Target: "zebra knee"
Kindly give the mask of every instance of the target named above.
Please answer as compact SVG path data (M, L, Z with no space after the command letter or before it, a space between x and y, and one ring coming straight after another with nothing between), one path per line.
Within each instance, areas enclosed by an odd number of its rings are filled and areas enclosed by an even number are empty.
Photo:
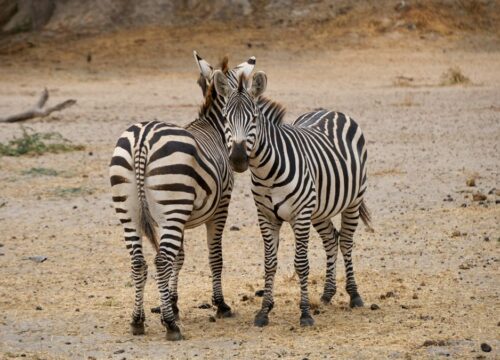
M134 274L142 274L147 273L147 271L148 267L146 261L142 257L140 258L136 258L132 260L131 267Z

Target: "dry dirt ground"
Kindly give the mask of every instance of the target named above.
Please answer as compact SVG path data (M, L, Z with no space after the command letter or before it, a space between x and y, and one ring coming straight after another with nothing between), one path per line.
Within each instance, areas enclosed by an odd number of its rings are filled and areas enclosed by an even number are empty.
M75 97L77 105L60 113L24 124L39 132L56 131L76 144L85 145L85 151L17 157L0 157L0 358L62 359L237 358L347 358L499 358L499 280L500 209L498 204L500 117L500 46L474 47L475 41L413 39L403 42L394 37L365 46L354 34L345 47L341 43L298 51L309 41L267 44L251 39L237 44L219 41L217 47L199 37L183 38L173 34L167 47L153 31L119 38L112 35L36 47L19 55L0 57L0 114L10 114L31 105L45 85L52 94L51 102ZM276 303L268 328L254 328L253 319L261 300L253 295L263 284L263 251L247 174L237 175L229 219L223 240L225 265L223 283L227 301L237 313L234 318L209 322L215 310L197 308L211 299L211 286L204 227L188 231L186 237L186 262L180 277L180 304L184 341L168 343L157 315L148 313L146 335L134 338L128 330L133 301L128 255L123 242L121 229L112 208L107 166L117 137L131 123L155 118L182 125L194 119L202 96L196 84L197 72L191 53L193 46L212 63L227 51L233 65L256 54L258 70L266 70L269 80L267 96L282 102L288 108L288 122L303 112L322 106L347 113L361 124L369 144L369 187L367 201L374 217L374 234L360 226L355 239L354 261L359 288L367 306L361 309L349 310L342 261L338 265L339 291L329 307L319 303L326 260L319 237L313 232L310 243L310 294L317 311L315 327L299 328L299 283L293 275L293 238L288 226L283 227L276 287ZM151 271L145 299L147 309L158 304L158 295L153 276L152 249L146 248ZM441 75L457 65L470 80L469 84L443 85ZM19 124L0 125L0 143L21 135ZM25 258L36 254L49 257L41 264ZM32 168L53 169L44 175L33 173ZM486 194L486 201L473 201L474 193ZM488 343L493 349L489 354L481 350L481 343ZM475 178L476 187L465 185L468 178ZM90 48L94 59L89 63L85 60ZM379 310L370 310L370 304L378 304ZM140 46L150 46L146 56ZM234 224L241 230L228 230Z

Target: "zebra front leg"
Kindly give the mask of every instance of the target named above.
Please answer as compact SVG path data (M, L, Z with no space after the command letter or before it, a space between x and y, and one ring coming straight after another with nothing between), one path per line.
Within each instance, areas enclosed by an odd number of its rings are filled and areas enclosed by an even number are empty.
M353 236L358 224L359 218L359 205L357 206L346 210L342 213L341 220L341 227L339 243L344 260L346 275L346 290L350 297L350 306L351 308L364 306L363 301L357 290L357 286L354 275L354 271L352 259Z
M166 328L166 338L173 341L182 339L181 331L176 323L175 316L172 307L171 292L170 294L169 283L173 273L174 262L182 246L183 223L181 227L176 220L173 225L169 223L161 227L161 238L159 246L159 251L155 258L155 262L157 273L157 282L160 294L161 306L161 322Z
M277 253L279 246L279 233L282 223L269 221L259 210L258 212L259 224L264 243L265 255L265 283L264 292L261 309L255 317L254 325L260 327L266 326L269 323L268 314L274 308L273 292L274 281L277 268Z
M313 225L322 239L324 248L326 253L326 274L323 294L320 300L325 304L329 304L336 291L336 266L338 250L338 239L339 233L337 232L330 219Z
M314 320L310 313L310 307L308 295L308 277L309 273L308 250L308 244L310 227L311 225L310 212L307 217L299 218L292 224L295 237L295 257L294 264L296 272L299 278L301 291L300 304L301 313L300 322L300 326L310 326L314 325Z
M209 263L212 274L212 283L213 287L212 304L217 307L217 311L216 316L219 318L224 318L231 317L232 315L231 307L225 303L222 287L222 279L221 281L223 267L222 246L222 234L227 216L227 206L225 210L220 216L215 215L216 220L206 224L207 232L207 241L209 256Z
M182 267L184 263L185 258L183 244L178 253L175 261L173 274L171 278L169 287L170 289L171 296L172 310L174 314L176 320L179 320L179 316L178 299L178 293L177 291L179 274Z

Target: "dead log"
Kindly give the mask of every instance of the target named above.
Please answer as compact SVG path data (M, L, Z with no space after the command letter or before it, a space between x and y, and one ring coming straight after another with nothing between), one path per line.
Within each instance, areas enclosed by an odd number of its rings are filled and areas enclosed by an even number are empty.
M72 99L67 100L54 106L45 108L44 107L49 97L49 91L45 88L41 95L40 99L38 101L32 108L28 110L14 115L8 116L4 118L0 118L0 123L10 123L23 121L39 117L43 117L47 116L56 111L60 111L73 105L76 103L76 100Z

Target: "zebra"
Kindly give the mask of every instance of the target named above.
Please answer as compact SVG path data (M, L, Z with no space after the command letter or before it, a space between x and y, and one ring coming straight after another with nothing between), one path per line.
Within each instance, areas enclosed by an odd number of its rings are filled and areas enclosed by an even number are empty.
M192 228L205 224L207 231L207 241L213 286L212 302L217 308L217 317L228 317L232 315L231 308L225 303L221 283L221 276L223 264L221 239L227 216L233 183L233 175L229 162L225 140L222 110L225 99L218 95L212 83L214 68L194 51L195 59L200 71L198 82L205 97L197 118L184 128L158 121L143 122L132 125L118 139L110 164L110 178L114 208L123 227L125 243L131 258L132 277L135 285L135 302L132 315L131 330L134 335L144 335L145 312L143 304L144 288L147 277L147 265L143 253L142 236L147 237L156 251L155 261L157 280L161 301L161 322L166 327L168 340L180 340L182 336L178 324L177 289L178 275L184 261L183 239L185 229ZM255 56L230 70L226 56L221 64L222 72L230 85L236 87L238 75L249 76L256 63Z
M214 82L217 92L227 98L223 112L226 122L225 133L228 146L230 163L234 171L243 172L250 168L253 194L265 251L265 287L261 308L255 317L254 324L260 327L268 325L269 321L268 315L274 306L273 293L274 278L277 268L277 256L280 229L283 222L289 222L295 235L295 252L294 267L300 281L300 326L311 326L315 322L310 313L307 282L309 273L308 252L308 241L311 224L321 236L326 253L326 277L321 301L328 305L336 292L336 263L339 244L344 258L346 273L346 289L350 297L350 307L363 307L363 300L359 294L354 276L352 257L353 236L360 217L368 227L370 223L370 215L363 199L366 188L366 173L367 153L363 133L355 121L342 113L323 110L307 113L301 116L291 125L283 122L285 111L283 106L262 96L267 84L267 75L263 72L258 72L254 75L251 88L244 76L240 77L237 90L229 85L222 72L215 71ZM336 214L341 214L341 232L336 230L331 220Z

